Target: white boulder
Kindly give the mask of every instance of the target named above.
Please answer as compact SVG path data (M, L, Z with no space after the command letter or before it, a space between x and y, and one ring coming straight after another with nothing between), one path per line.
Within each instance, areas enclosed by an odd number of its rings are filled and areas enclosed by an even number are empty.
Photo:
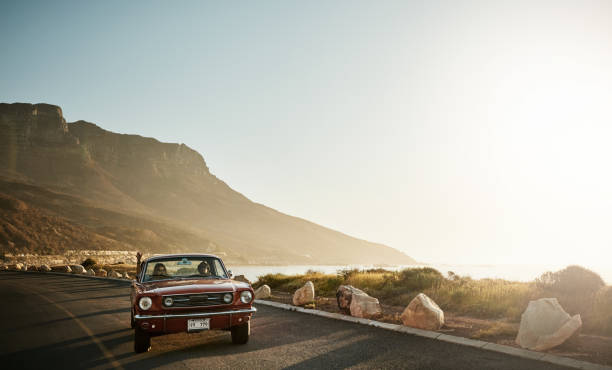
M59 266L54 266L50 269L55 272L70 273L72 272L70 266L65 265L61 265Z
M270 298L271 296L271 288L267 285L263 285L254 291L255 299L263 299Z
M252 283L243 275L238 275L234 277L233 276L233 280L243 282L250 284Z
M96 276L103 277L107 277L107 271L103 269L101 269L96 272Z
M427 330L439 330L444 324L444 314L442 310L433 300L423 293L420 293L412 300L403 312L400 317L404 325Z
M125 279L130 279L130 277L127 271L124 271L122 275L122 278Z
M81 265L70 265L71 272L74 274L86 274L86 269Z
M120 278L122 277L121 273L118 272L114 270L112 270L108 272L107 277L114 278Z
M516 338L516 343L520 346L531 350L544 351L555 347L563 343L581 328L582 324L581 318L579 314L572 317L561 307L556 298L542 298L534 301L530 301L526 309L522 315L518 334Z
M366 293L357 288L350 285L342 285L338 287L336 295L337 301L338 306L340 310L347 314L351 313L350 307L352 299L353 294L366 294Z
M95 276L95 273L93 269L87 269L86 274L87 272L87 275L91 276Z
M365 293L353 293L352 296L350 306L350 312L351 316L363 318L369 318L369 319L378 317L382 315L382 311L378 299L370 296Z
M50 266L46 264L44 264L40 266L39 271L46 272L50 272L51 270Z
M307 281L304 286L295 291L293 298L293 304L297 306L305 305L310 303L314 301L315 296L314 285L311 281Z

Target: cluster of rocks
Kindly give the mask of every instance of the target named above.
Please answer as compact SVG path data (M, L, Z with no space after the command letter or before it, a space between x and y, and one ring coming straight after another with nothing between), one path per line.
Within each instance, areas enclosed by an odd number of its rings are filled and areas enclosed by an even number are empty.
M571 316L563 310L556 298L544 298L529 302L528 307L522 315L516 342L521 347L532 350L543 351L556 347L579 334L582 322L579 314ZM444 325L444 312L432 299L423 293L420 293L411 301L401 314L400 318L403 325L426 330L440 330ZM336 296L339 309L346 314L357 317L370 318L380 317L382 313L378 300L370 296L361 290L349 285L343 285L338 288ZM314 299L314 290L311 282L294 293L294 305L303 304Z
M47 264L43 264L38 266L21 263L17 263L13 264L0 264L0 271L26 271L49 272L56 272L76 274L103 277L108 277L122 279L133 279L126 271L122 273L114 270L108 271L101 269L93 270L95 269L87 269L81 265L77 264L69 265L64 265L50 266Z

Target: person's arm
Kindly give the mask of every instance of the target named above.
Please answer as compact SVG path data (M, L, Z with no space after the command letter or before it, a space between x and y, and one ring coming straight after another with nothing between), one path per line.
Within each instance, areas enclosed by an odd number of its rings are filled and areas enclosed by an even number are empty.
M139 252L138 251L136 255L137 259L137 273L136 271L137 276L139 276L141 271L141 260L142 254Z

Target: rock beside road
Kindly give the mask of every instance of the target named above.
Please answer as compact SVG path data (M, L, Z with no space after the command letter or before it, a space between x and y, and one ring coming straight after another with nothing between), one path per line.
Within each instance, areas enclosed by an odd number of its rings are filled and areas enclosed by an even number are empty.
M49 272L51 271L51 267L50 266L46 264L42 264L39 269L39 271L44 272Z
M407 326L428 330L439 330L444 324L444 313L434 301L426 295L422 293L420 293L412 300L403 312L401 316L402 323Z
M254 291L255 299L263 299L270 298L271 296L271 288L267 285L263 285Z
M58 272L67 273L71 273L72 270L71 269L69 266L54 266L50 268L53 270L51 271Z
M95 273L93 269L87 269L86 274L87 272L87 275L91 276L95 276Z
M127 271L124 271L121 277L124 279L130 279L130 277Z
M366 294L366 293L357 288L350 285L341 285L337 290L336 296L339 309L346 314L351 314L350 307L352 299L353 294Z
M371 319L379 317L382 315L382 310L380 305L378 299L370 296L365 293L353 293L351 298L350 311L351 316Z
M561 344L578 332L582 325L581 318L579 314L572 317L561 307L556 298L543 298L529 302L528 306L522 315L519 331L515 342L520 346L531 350L544 351L555 347Z
M305 305L313 302L315 297L314 285L311 281L307 281L304 286L295 291L293 298L293 305L298 306Z
M96 272L96 276L103 277L107 277L107 271L103 269L101 269Z
M233 280L243 282L250 284L252 283L243 275L238 275L234 277L233 276Z
M114 278L122 278L122 274L114 270L110 270L112 271L108 272L107 277Z
M38 268L36 266L32 265L31 265L27 267L27 271L38 271Z
M70 270L71 268L72 273L77 274L86 274L86 269L81 265L70 265Z
M382 310L378 299L370 296L361 290L350 285L342 285L337 289L336 298L339 309L346 314L350 314L351 316L363 318L375 318L382 315Z

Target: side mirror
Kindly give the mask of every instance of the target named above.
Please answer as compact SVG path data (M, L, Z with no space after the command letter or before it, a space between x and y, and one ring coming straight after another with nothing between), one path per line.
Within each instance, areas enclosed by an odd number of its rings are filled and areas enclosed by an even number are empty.
M230 279L233 278L233 274L231 270L228 270L228 274Z

